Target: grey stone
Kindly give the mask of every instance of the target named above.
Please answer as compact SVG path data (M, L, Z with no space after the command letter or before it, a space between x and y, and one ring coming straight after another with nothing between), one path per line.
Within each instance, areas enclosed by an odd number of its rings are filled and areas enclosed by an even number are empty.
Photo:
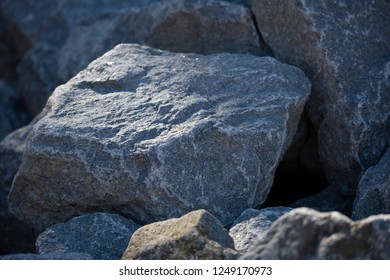
M37 254L30 253L26 253L24 254L16 254L2 255L0 256L0 260L93 260L93 259L90 255L83 253L53 253L41 255Z
M283 64L272 58L227 53L205 56L193 54L173 53L140 46L122 44L95 61L66 84L57 88L46 106L47 114L33 127L20 169L16 177L8 200L10 211L39 230L77 215L101 209L112 210L143 224L180 216L193 210L204 208L212 213L226 225L231 224L245 209L257 206L264 202L271 187L274 171L293 137L310 90L310 83L299 69Z
M130 220L115 214L101 213L94 213L73 218L66 222L50 227L38 236L36 243L37 253L41 254L56 253L71 253L76 252L89 254L94 259L114 260L121 258L127 246L132 235L139 227L139 226Z
M353 1L341 0L323 1L285 0L276 2L269 0L252 0L252 6L260 32L279 60L300 67L306 73L313 83L313 93L307 106L311 120L318 130L318 142L319 155L325 172L331 185L339 189L345 194L354 195L360 178L365 170L376 163L390 144L390 53L388 49L390 38L390 1Z
M390 259L390 215L382 215L372 216L364 220L355 222L338 212L329 212L323 213L307 208L299 208L291 211L276 221L267 232L255 242L251 250L241 258L244 259L336 259L340 260L361 259Z
M148 260L170 260L174 259L178 260L223 259L235 259L239 254L233 250L234 246L233 241L218 219L208 212L204 210L198 210L189 213L179 218L150 224L142 227L134 233L124 254L122 259L127 260L145 259Z
M18 128L28 123L28 118L27 114L22 111L18 110L17 105L20 100L20 96L14 87L10 84L4 80L0 80L0 142L6 136Z
M254 241L255 241L261 236L265 234L265 233L276 220L283 215L289 212L293 208L283 207L268 207L270 208L259 209L261 210L249 209L245 210L241 215L234 223L229 231L229 235L234 239L235 249L241 253L246 253L251 247Z
M249 53L260 55L270 55L270 50L258 36L254 22L249 9L239 5L219 1L203 0L175 0L173 1L151 1L155 4L134 7L130 6L126 9L118 9L105 17L101 16L94 20L90 19L87 23L77 25L77 21L68 27L67 36L61 45L46 42L39 44L28 52L18 68L24 95L29 104L31 113L36 114L44 105L49 96L58 85L64 83L83 69L92 61L120 43L133 43L146 44L155 48L180 52L192 52L207 54L222 52ZM72 12L74 8L70 3L66 8ZM96 13L102 13L99 9Z
M289 207L295 208L304 207L311 208L323 212L337 211L342 213L347 216L351 216L353 200L353 196L346 196L342 194L335 191L335 188L329 186L318 193L298 200L290 204Z
M390 214L390 147L382 157L378 164L366 170L362 177L358 186L352 213L352 218L357 219L362 219L375 214Z

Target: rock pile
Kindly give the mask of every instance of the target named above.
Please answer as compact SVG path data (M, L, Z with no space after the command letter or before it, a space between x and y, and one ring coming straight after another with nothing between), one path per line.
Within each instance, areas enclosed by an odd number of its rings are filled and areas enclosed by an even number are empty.
M343 1L201 0L98 0L46 0L40 1L0 0L0 255L1 259L375 259L388 259L390 255L390 155L390 19L390 3L383 1Z

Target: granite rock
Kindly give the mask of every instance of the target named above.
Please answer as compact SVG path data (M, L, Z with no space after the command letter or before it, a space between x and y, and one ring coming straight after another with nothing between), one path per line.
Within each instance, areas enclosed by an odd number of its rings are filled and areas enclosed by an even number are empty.
M353 207L352 216L353 219L362 219L375 214L390 214L390 148L389 148L378 163L372 167L366 170L362 177L358 186L356 195Z
M129 242L131 235L140 227L130 220L115 214L104 213L100 212L81 216L73 218L66 222L52 226L47 229L38 236L36 243L37 254L62 253L71 253L76 252L88 254L94 259L107 260L111 260L120 259Z
M307 208L299 208L291 211L276 221L267 232L254 243L252 249L241 258L244 259L327 259L340 260L363 259L390 259L390 215L382 215L372 216L366 219L356 222L353 221L338 212L327 212L323 213Z
M348 195L354 195L360 178L365 170L377 162L390 144L390 53L388 48L390 40L390 1L356 1L338 0L326 1L284 0L275 2L271 0L252 0L252 6L260 32L273 51L276 57L283 62L300 67L306 73L313 84L313 92L307 106L311 120L318 130L318 145L320 160L331 185Z
M39 230L81 214L104 209L121 214L143 224L180 216L193 210L204 208L214 214L225 225L231 224L245 209L257 206L264 202L272 185L273 173L293 137L310 90L310 83L299 69L283 64L272 58L228 53L205 56L193 54L172 53L143 46L122 44L95 61L66 84L57 88L45 108L46 114L32 129L22 163L8 199L10 211Z
M252 209L248 209L243 212L240 217L236 220L232 226L229 231L229 235L234 239L235 249L241 253L246 253L251 247L254 241L255 241L266 232L275 221L283 215L289 212L293 208L283 207L271 207L258 210Z
M179 218L153 223L142 227L134 233L124 254L122 259L127 260L134 260L138 259L151 260L174 260L226 259L234 259L239 255L234 250L234 245L233 241L218 219L205 210L198 210L189 213Z

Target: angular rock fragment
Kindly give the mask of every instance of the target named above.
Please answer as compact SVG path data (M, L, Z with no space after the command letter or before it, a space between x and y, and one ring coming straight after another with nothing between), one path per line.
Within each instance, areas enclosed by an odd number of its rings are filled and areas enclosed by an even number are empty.
M390 147L382 157L378 164L366 170L362 177L358 186L353 208L352 215L352 219L362 219L372 215L390 213Z
M111 260L120 259L129 242L131 235L140 227L130 220L115 214L101 213L94 213L73 218L65 223L57 224L47 229L38 236L36 243L37 253L45 255L51 253L72 253L76 252L89 254L93 259L102 260Z
M313 83L313 93L308 104L309 117L318 130L318 141L319 155L330 184L348 195L354 195L360 178L365 170L376 163L390 144L390 54L389 50L390 34L390 1L351 1L343 0L321 1L285 0L276 2L271 0L252 0L252 7L261 33L274 52L275 56L282 61L299 67L304 70Z
M336 259L340 260L361 259L390 259L390 215L382 215L372 216L361 221L355 222L337 212L329 212L323 213L307 208L299 208L291 211L276 221L267 232L254 243L252 249L241 258L244 259Z
M221 224L215 217L205 210L197 210L178 218L150 224L142 227L134 233L124 254L122 259L133 260L137 259L156 260L169 260L167 259L186 260L215 259L235 259L239 254L233 250L234 246L233 241Z
M249 209L245 210L241 215L234 223L229 231L229 235L234 239L235 249L241 253L246 253L251 247L253 243L269 229L273 222L274 222L283 215L289 212L293 208L283 207L268 207L270 208L259 209L261 210Z
M293 138L302 111L310 91L310 83L299 69L283 64L272 58L223 53L208 56L167 52L137 45L120 45L91 64L66 84L57 88L46 106L47 114L32 128L22 164L16 177L9 198L10 211L40 230L78 215L103 209L122 214L142 224L179 216L197 209L206 209L218 217L224 225L231 224L245 209L257 206L264 202L270 189L276 167Z
M4 9L10 24L15 27L15 40L25 51L29 50L18 69L24 95L28 103L31 114L36 115L44 106L48 97L58 85L64 83L83 69L93 60L120 43L133 43L146 44L156 48L181 52L193 52L205 54L221 52L249 53L261 55L270 55L270 50L259 37L250 10L243 6L221 1L203 0L145 1L109 0L92 1L88 0L78 1L59 0L55 1L28 1L28 11L24 11L22 2L5 0ZM21 42L21 37L26 39Z

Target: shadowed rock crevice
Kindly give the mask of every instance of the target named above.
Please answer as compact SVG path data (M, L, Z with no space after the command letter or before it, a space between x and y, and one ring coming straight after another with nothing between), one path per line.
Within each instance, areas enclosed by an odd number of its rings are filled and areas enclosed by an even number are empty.
M304 114L293 142L283 159L279 164L276 170L272 187L267 199L261 207L287 206L296 201L316 194L324 190L329 185L319 160L317 146L317 133L314 127Z

